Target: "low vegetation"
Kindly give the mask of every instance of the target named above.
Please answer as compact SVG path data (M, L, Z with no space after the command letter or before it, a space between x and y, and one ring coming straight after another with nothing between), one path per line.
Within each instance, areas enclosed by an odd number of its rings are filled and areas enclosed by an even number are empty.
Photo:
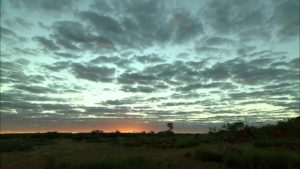
M159 133L106 133L100 132L71 134L69 133L59 133L55 132L31 134L0 134L1 165L1 169L100 169L174 169L187 168L191 169L195 168L236 169L300 169L300 117L271 126L255 127L248 126L240 122L231 124L227 124L220 130L215 129L208 134L173 134L171 131Z

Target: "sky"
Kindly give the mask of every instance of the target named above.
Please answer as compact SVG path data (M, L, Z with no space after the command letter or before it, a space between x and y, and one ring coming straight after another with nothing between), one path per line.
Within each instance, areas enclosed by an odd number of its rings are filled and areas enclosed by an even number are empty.
M299 116L299 0L224 0L184 0L92 0L88 1L74 0L1 0L1 132L44 132L49 131L72 132L86 132L97 129L109 132L119 130L123 132L146 131L161 131L167 129L166 123L173 122L175 132L206 132L208 128L230 122L243 121L251 126L271 123Z

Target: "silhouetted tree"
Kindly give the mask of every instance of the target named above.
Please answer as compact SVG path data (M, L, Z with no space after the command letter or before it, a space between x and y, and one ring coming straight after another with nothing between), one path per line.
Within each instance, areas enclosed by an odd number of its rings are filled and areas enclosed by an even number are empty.
M167 127L169 127L169 130L167 131L172 131L173 127L173 123L167 123Z
M233 123L228 123L222 127L229 131L231 131L231 132L240 130L244 129L245 126L243 122L237 122Z
M94 130L90 132L94 134L100 133L104 133L103 130Z

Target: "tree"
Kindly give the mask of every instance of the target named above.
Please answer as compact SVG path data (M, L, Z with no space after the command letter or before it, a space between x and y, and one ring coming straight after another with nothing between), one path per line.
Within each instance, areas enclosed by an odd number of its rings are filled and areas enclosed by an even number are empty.
M243 122L237 122L233 123L228 123L222 127L224 128L228 131L232 131L231 132L240 130L244 129L245 126Z
M167 123L167 127L169 127L168 131L172 131L173 127L173 123Z

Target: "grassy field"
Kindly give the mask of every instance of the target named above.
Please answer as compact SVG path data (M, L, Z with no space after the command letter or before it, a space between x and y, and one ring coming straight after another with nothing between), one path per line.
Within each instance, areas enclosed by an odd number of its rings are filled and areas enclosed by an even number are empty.
M79 134L57 133L31 134L1 134L1 169L149 169L231 169L300 169L300 141L299 118L288 121L279 123L275 126L267 126L259 128L250 127L234 128L212 132L208 134L193 134L151 133L147 134L105 133L85 133Z

